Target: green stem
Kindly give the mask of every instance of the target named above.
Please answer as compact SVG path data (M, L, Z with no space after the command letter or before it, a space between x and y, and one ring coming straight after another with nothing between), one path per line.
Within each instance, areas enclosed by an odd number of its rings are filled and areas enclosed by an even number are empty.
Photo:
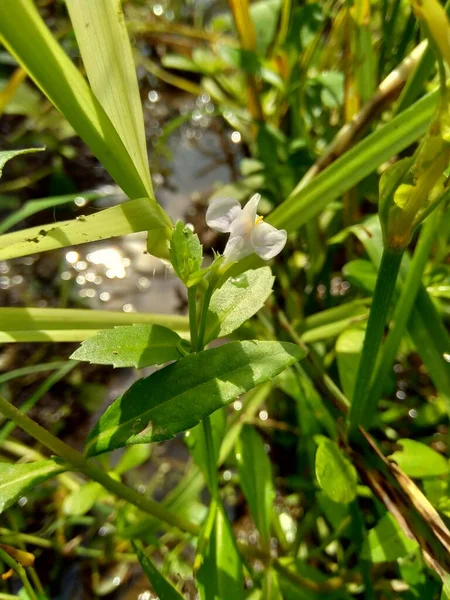
M211 419L208 415L202 422L203 431L205 440L206 448L207 465L209 484L212 497L219 503L219 485L217 473L217 466L215 458L214 444L212 432Z
M99 483L107 490L147 513L152 515L160 520L189 533L197 535L200 528L195 524L171 512L160 504L115 480L99 467L88 460L80 453L54 436L49 432L17 409L0 395L0 412L6 417L12 420L23 430L64 460L72 467L82 472Z
M196 297L197 287L193 286L188 289L188 296L189 318L190 336L191 340L191 344L193 348L197 348L198 342L197 319L197 314Z
M30 600L38 600L36 595L29 581L24 567L17 562L4 550L0 547L0 560L16 572L22 583L23 587L27 593Z
M382 354L372 379L372 383L367 394L367 403L375 407L382 394L384 383L393 363L403 335L414 306L424 271L432 245L435 240L436 230L439 225L442 215L442 210L436 210L425 222L422 228L419 240L405 281L403 285L401 294L396 306L392 321L392 325L383 347Z
M202 308L200 323L198 338L197 349L199 351L203 350L204 346L204 342L206 327L207 316L210 302L211 298L216 286L217 280L213 273L204 297Z
M373 370L375 366L395 286L403 254L403 251L394 250L390 248L385 248L382 256L374 293L359 366L356 379L353 397L349 415L349 429L352 434L360 425L366 428L370 425L377 406L368 402L368 388Z

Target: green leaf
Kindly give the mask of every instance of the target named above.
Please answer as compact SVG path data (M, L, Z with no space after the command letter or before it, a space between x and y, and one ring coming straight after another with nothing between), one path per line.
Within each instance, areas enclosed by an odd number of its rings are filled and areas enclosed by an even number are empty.
M188 320L185 316L145 313L127 313L116 311L77 309L37 308L0 307L1 331L7 331L60 330L77 328L94 330L122 325L128 325L141 323L162 325L180 332L186 332L190 330Z
M206 479L210 485L214 482L209 482L209 472L207 467L209 458L207 452L203 428L201 423L185 433L185 439L186 443L195 462L202 471ZM226 415L224 410L217 410L210 416L214 450L214 463L218 463L221 445L226 429Z
M241 560L229 522L222 508L218 508L213 530L206 549L202 564L197 576L197 582L201 600L222 600L229 598L240 600L244 599L244 585Z
M358 368L365 335L365 331L361 329L346 329L338 338L336 344L336 352L339 375L342 388L347 398L352 398L355 384L356 375Z
M125 446L139 443L160 441L171 437L194 426L211 413L234 400L241 394L270 379L287 367L304 357L304 351L294 344L262 341L245 341L231 343L199 353L190 355L138 381L106 410L89 435L86 444L86 454L91 456Z
M0 178L3 173L3 168L8 161L16 156L45 150L45 148L29 148L31 149L14 150L0 151Z
M170 245L170 260L175 271L182 281L186 283L191 274L201 269L203 254L203 250L198 237L188 226L178 221L174 228Z
M241 487L247 500L254 522L260 534L262 545L266 550L270 549L270 533L273 505L275 494L272 478L272 473L270 461L264 448L264 443L254 428L250 426L244 426L236 445L236 456Z
M160 211L146 198L132 200L87 216L81 216L76 219L43 225L5 234L0 237L0 261L65 247L119 236L142 231L149 231L149 238L156 234L163 225Z
M154 198L149 171L143 114L133 56L120 0L67 0L67 6L88 78L93 91L115 128L135 166L150 198Z
M8 508L20 499L24 494L37 485L67 470L67 469L56 460L51 459L28 463L15 464L5 463L0 463L0 514Z
M183 600L183 597L176 589L159 571L153 563L148 555L144 551L142 544L133 540L132 543L133 548L138 558L142 568L153 588L161 600Z
M334 502L347 504L355 499L357 491L357 474L355 468L343 454L335 443L329 439L318 435L318 445L315 463L317 479L320 486L324 491Z
M449 474L449 466L446 458L433 449L422 443L409 439L401 439L396 442L402 448L389 456L390 459L395 461L404 472L409 476L413 478L420 478L436 477Z
M80 516L84 515L91 510L97 500L103 495L107 494L102 486L98 482L91 481L81 486L65 498L62 507L64 515Z
M183 341L177 333L165 327L158 325L130 325L101 331L85 342L72 354L71 358L82 361L87 361L93 364L109 364L115 367L129 367L142 368L152 365L165 363L181 358L185 355L180 351L180 345Z
M389 562L405 556L415 550L418 546L417 542L407 537L400 528L395 519L387 512L381 519L374 528L369 531L368 536L364 542L361 554L362 559L369 560L374 563Z
M167 241L170 237L172 222L155 200L149 182L142 179L140 172L116 128L84 79L53 37L37 11L32 0L15 0L0 3L0 40L22 65L29 75L70 123L118 184L131 199L146 198L146 203L153 214L152 223L153 237L150 237L150 251L156 255L167 256ZM103 73L104 81L109 81L110 69ZM103 83L103 87L109 90L110 86ZM116 93L115 89L104 93ZM104 234L95 239L103 239Z
M239 277L229 280L220 288L213 293L207 317L206 332L205 338L207 342L217 338L227 336L239 327L260 310L271 293L274 280L270 267L263 267L258 269L247 271Z

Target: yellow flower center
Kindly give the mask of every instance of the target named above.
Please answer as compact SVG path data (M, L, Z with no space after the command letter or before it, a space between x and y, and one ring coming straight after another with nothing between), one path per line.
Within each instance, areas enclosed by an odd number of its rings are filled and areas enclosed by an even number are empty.
M256 226L260 223L262 222L264 217L258 215L255 220L254 226Z

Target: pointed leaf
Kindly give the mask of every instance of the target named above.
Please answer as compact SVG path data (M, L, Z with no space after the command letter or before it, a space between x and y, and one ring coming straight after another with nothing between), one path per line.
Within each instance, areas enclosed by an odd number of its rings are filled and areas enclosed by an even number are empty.
M254 428L250 426L244 426L236 446L236 456L239 473L240 484L249 505L254 522L260 534L262 545L266 550L270 548L270 531L275 493L272 478L271 464L264 448L264 443Z
M4 512L5 510L20 499L24 494L37 485L65 471L67 469L55 460L50 459L31 463L9 464L11 463L0 463L0 513Z
M86 454L90 456L121 447L138 443L160 441L171 437L194 426L211 413L234 400L241 394L272 378L285 368L304 357L304 351L294 344L262 341L246 341L231 343L186 357L138 381L109 407L89 434L86 445Z
M165 327L157 325L132 325L119 327L98 332L95 336L86 341L72 354L71 358L96 364L109 364L115 367L130 367L141 368L152 365L164 363L181 358L185 355L180 350L180 345L183 341L177 333Z
M355 385L355 381L363 345L365 333L363 329L348 329L341 334L337 340L336 345L336 352L339 375L342 388L347 398L352 398Z
M258 269L247 271L236 279L229 279L222 287L215 291L212 297L207 317L206 340L210 341L230 334L258 312L272 292L274 279L270 267L263 267Z
M201 600L222 600L229 598L240 600L244 599L244 585L241 560L229 522L222 508L218 508L214 528L205 552L202 565L198 573L197 582Z
M160 572L153 563L148 555L144 551L141 543L139 542L132 541L133 548L138 558L142 568L158 597L162 600L183 600L183 597L176 589Z

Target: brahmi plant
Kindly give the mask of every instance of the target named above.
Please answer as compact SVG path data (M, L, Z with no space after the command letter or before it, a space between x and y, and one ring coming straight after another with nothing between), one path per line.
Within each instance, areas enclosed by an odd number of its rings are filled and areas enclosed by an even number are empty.
M126 202L84 217L4 234L0 238L0 261L140 231L147 232L147 252L165 260L186 288L189 318L158 315L131 315L127 325L113 326L116 313L68 309L0 308L3 341L83 341L64 370L82 361L114 367L155 367L150 375L137 380L103 412L87 436L81 454L0 396L0 412L39 443L51 456L32 455L32 462L0 462L0 512L4 512L40 483L56 477L68 490L67 511L81 516L104 494L115 497L119 535L137 557L157 596L170 600L184 597L156 559L164 537L177 561L183 547L191 549L185 559L201 600L380 597L372 579L376 565L395 562L413 597L423 596L424 572L429 574L430 590L447 598L450 572L447 491L448 464L443 457L415 440L402 440L401 449L388 455L383 450L394 436L391 429L380 444L373 432L381 428L377 402L384 396L382 387L405 335L419 352L437 390L448 403L450 398L449 337L438 311L421 281L431 246L447 206L450 153L449 108L445 61L450 59L450 29L444 8L435 0L411 2L438 61L439 89L400 111L392 120L352 147L368 116L374 114L373 105L340 131L321 161L296 185L266 219L257 214L261 196L255 189L240 200L225 194L213 198L206 211L206 224L220 234L229 234L223 253L214 252L212 263L204 260L202 244L193 229L179 220L175 225L155 199L148 163L142 110L132 53L120 0L66 0L87 78L81 74L50 33L31 0L0 0L0 41L77 132L129 198ZM303 225L313 240L321 211L344 195L381 165L385 165L379 188L379 216L345 228L328 242L332 245L356 235L379 272L348 263L372 295L356 305L335 307L314 316L317 325L305 330L295 303L282 312L273 296L274 278L269 261L291 264L290 252ZM272 174L266 136L280 140L281 131L272 134L290 100L295 108L298 88L285 86L281 76L299 78L296 52L283 53L293 3L283 2L274 55L261 53L247 0L229 2L240 45L232 44L233 63L243 67L247 95L235 118L268 171ZM320 519L316 547L309 542L317 517L317 505L302 520L285 522L274 508L276 487L263 439L251 425L238 421L228 428L226 407L242 396L259 407L274 379L279 387L298 402L306 450L302 458L314 474L314 483L301 482L308 494L317 499L332 528ZM184 489L161 503L121 482L122 462L114 471L106 455L120 448L127 463L141 464L149 445L183 434L198 471L186 485L199 494L204 482L208 490L207 511L186 511ZM259 536L251 545L234 534L219 482L218 468L234 448L240 485ZM11 534L0 539L0 560L6 565L5 580L19 578L27 600L49 597L34 575L32 556L21 543L42 543L37 535ZM276 323L259 328L257 338L236 341L233 336L269 301ZM348 14L358 26L358 38L367 51L367 19L370 3L356 2ZM401 74L422 63L424 43L398 70ZM323 352L324 329L340 336L330 355ZM0 168L16 155L45 150L34 148L0 153ZM340 385L324 370L336 354ZM415 153L394 162L389 160L419 140ZM362 507L370 501L371 529L367 533ZM425 472L432 485L422 487L410 480ZM417 228L421 230L412 259L407 253ZM320 564L324 554L337 556L332 568ZM320 29L308 56L312 60L323 33ZM351 328L360 315L368 319L366 328ZM105 556L94 547L89 557L102 561ZM346 536L344 545L335 542L341 533ZM43 541L58 550L60 542Z

